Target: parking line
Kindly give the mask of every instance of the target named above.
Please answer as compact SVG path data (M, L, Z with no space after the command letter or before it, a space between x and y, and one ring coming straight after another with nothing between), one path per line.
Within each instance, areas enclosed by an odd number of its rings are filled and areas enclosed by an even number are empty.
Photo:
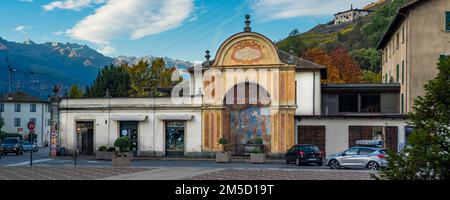
M24 161L26 162L22 162L13 164L3 165L7 167L18 166L27 165L31 162L29 161ZM45 159L43 159L33 160L33 163L40 163L50 161L54 159L47 158Z

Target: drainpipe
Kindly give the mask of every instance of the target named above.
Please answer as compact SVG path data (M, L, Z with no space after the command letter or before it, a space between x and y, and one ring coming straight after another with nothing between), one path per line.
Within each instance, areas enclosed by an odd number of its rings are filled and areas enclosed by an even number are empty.
M405 47L406 51L405 62L404 70L406 70L406 74L410 73L410 70L408 70L409 66L408 47L409 39L408 35L409 34L403 33L405 36ZM404 109L404 110L405 113L402 114L408 113L408 97L409 91L408 89L409 85L408 78L410 77L408 74L405 78L405 90L404 101L406 109ZM407 15L399 10L399 12L398 13L406 18L405 28L404 30L408 32L406 33L409 33L409 20L408 15Z
M312 94L313 98L313 116L315 116L315 86L316 88L315 84L316 86L315 81L316 77L315 76L316 72L314 69L313 74L313 96Z

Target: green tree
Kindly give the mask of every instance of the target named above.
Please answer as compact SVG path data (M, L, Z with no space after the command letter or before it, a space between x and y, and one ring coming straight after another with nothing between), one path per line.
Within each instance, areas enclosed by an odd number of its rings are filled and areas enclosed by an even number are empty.
M151 84L152 72L150 67L150 64L146 61L141 60L136 64L130 67L127 67L127 72L129 73L130 79L130 84L129 95L132 97L143 97L148 96L148 92L146 91L146 87L147 87Z
M382 83L382 76L381 72L377 73L369 70L365 70L364 69L363 74L362 82L367 83L379 84Z
M358 63L362 70L369 70L376 73L380 72L381 68L381 54L376 49L372 48L361 48L363 49L354 50L350 52L350 53L354 60Z
M375 11L370 22L362 27L362 32L367 38L368 42L371 47L375 47L378 43L396 14L398 9L405 3L405 0L395 0L383 6L379 9Z
M289 33L289 37L295 36L299 34L300 33L298 29L296 28Z
M425 86L425 95L416 99L413 108L414 112L411 115L411 125L415 128L408 141L411 146L398 153L390 152L387 160L389 163L389 168L381 170L381 178L385 178L395 180L405 180L417 179L421 180L442 179L450 179L450 156L449 152L450 132L450 57L441 58L438 67L439 72L436 78L428 82Z
M80 98L84 96L84 92L82 88L80 86L80 88L75 84L73 84L70 89L69 94L69 98Z
M87 94L86 97L104 97L108 89L110 94L113 97L127 97L129 96L128 92L130 88L130 79L129 75L126 70L127 65L123 65L118 67L111 65L100 70L94 82L88 90L86 90Z
M298 36L293 36L281 41L277 44L278 48L286 52L289 52L291 48L292 48L296 55L302 56L304 52L308 49L308 47L305 43L302 38L297 35Z

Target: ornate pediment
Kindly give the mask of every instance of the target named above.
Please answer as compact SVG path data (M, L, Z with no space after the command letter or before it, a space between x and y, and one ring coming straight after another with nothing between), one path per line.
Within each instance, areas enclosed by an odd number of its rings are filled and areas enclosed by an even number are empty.
M219 50L214 64L216 66L226 66L261 65L267 65L282 64L279 58L278 52L272 42L263 36L256 33L250 32L246 32L234 36L225 41Z

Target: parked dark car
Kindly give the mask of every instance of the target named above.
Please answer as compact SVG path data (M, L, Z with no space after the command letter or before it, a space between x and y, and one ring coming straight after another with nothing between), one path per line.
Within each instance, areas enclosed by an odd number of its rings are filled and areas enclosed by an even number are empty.
M6 155L10 153L14 153L17 155L23 155L23 151L24 152L21 139L18 137L8 137L6 138L5 138L2 144L3 153L2 154L6 156Z
M297 166L299 166L303 164L315 163L320 166L322 166L322 153L318 147L314 145L308 144L297 144L299 145L295 145L286 153L285 158L287 164L292 163L290 162L295 162Z

